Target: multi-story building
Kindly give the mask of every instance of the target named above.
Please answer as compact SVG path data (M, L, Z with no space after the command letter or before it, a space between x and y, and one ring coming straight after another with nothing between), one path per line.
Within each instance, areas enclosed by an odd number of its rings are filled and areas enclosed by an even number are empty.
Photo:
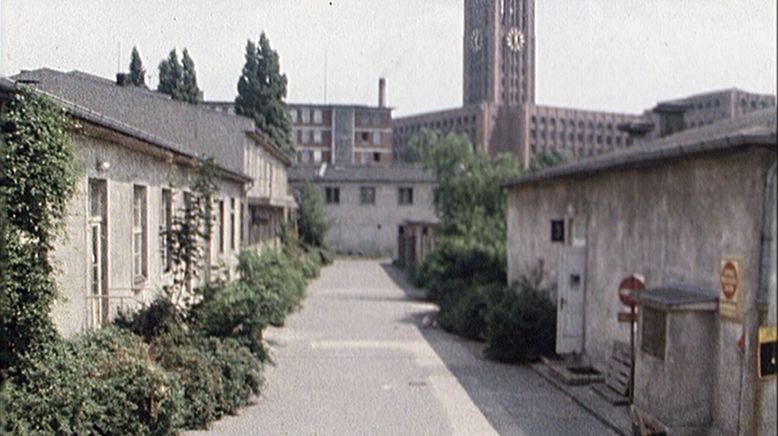
M12 94L20 86L25 86L49 97L80 122L84 128L72 132L81 172L65 223L68 238L58 242L54 254L58 267L57 283L66 300L58 303L52 314L60 333L69 335L109 321L120 309L150 301L172 280L170 249L163 234L173 228L173 219L185 205L194 170L209 156L215 159L214 221L210 247L206 248L203 278L213 271L223 271L227 278L235 277L238 251L245 245L261 246L277 243L277 230L295 204L287 185L287 168L291 162L247 118L218 113L141 88L126 85L121 74L114 81L77 71L63 72L43 68L24 72L0 83L5 94Z
M628 146L628 130L619 130L618 125L641 124L642 134L652 137L661 136L659 130L645 124L657 121L659 117L650 111L643 114L614 113L537 105L535 97L535 0L465 0L463 67L463 107L398 118L393 123L395 156L402 156L412 136L423 129L467 134L473 143L493 155L504 152L516 153L526 167L535 154L552 149L566 150L568 155L577 158L586 157ZM688 104L685 126L694 127L720 119L734 117L761 107L775 105L775 97L748 93L738 90L727 90L688 97L680 100Z
M339 104L293 103L288 104L289 113L293 128L293 134L298 163L302 165L317 165L326 164L344 165L376 163L385 164L392 162L393 154L392 109L385 106L385 79L380 79L379 84L379 102L377 106ZM235 114L234 102L221 102L211 101L202 104L219 112Z

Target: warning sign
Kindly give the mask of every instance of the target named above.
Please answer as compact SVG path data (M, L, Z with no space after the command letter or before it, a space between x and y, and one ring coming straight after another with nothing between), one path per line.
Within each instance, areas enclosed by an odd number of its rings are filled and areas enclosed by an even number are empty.
M742 283L741 272L742 260L735 258L725 258L721 260L720 273L720 283L719 312L721 316L732 319L737 320L741 319L740 295L742 294Z
M759 328L758 336L759 342L758 360L759 376L761 379L775 377L778 372L778 329L774 326L765 326Z

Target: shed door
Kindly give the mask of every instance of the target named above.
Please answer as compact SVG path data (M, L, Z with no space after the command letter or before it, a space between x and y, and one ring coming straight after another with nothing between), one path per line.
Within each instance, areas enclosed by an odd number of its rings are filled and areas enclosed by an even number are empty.
M557 310L557 327L556 350L558 354L581 353L583 348L584 320L584 294L586 273L586 246L567 246L561 249L558 275Z

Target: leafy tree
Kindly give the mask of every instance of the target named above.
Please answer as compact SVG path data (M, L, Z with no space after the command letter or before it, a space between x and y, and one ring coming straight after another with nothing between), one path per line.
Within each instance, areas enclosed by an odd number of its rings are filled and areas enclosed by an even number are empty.
M322 207L321 192L307 181L300 191L300 202L298 214L298 229L300 240L302 243L312 247L319 247L326 248L325 236L329 226L329 223Z
M245 63L238 84L238 95L235 101L236 112L254 119L257 128L264 132L289 156L293 158L295 153L291 135L292 130L291 122L285 100L287 92L287 80L286 75L280 73L280 66L278 53L271 48L268 38L264 32L260 35L258 47L250 40L246 44Z
M176 99L180 92L183 73L183 68L178 58L177 51L174 49L170 51L167 59L160 62L158 69L159 75L158 74L159 80L157 90L159 92L167 94Z
M142 87L146 88L145 78L146 72L143 66L137 47L133 47L131 54L131 60L129 68L130 72L130 82L135 86Z
M182 78L180 94L180 99L192 103L198 103L200 100L200 89L198 88L194 62L190 56L187 49L185 48L182 54Z
M530 172L536 172L548 168L565 164L570 160L569 154L562 150L554 149L546 150L536 153L530 164L529 169Z
M500 184L517 177L521 174L520 164L513 154L502 154L493 159L481 151L475 149L466 136L453 133L442 135L426 130L412 138L409 152L416 156L435 172L438 183L435 204L436 210L441 220L441 229L443 234L458 235L483 241L490 241L496 244L504 244L506 227L505 222L505 196Z
M184 49L182 61L179 61L177 53L175 49L171 50L167 59L162 61L159 65L159 83L156 91L170 95L175 100L185 101L191 103L198 103L200 90L197 85L197 82L194 62L190 56L187 49Z

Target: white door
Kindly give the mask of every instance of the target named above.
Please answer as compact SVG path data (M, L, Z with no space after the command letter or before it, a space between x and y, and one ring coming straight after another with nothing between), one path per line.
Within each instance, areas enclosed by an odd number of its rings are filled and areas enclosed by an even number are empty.
M586 246L566 246L561 250L558 274L557 311L557 327L556 350L557 354L581 353L583 348L584 320L584 294L586 274Z

